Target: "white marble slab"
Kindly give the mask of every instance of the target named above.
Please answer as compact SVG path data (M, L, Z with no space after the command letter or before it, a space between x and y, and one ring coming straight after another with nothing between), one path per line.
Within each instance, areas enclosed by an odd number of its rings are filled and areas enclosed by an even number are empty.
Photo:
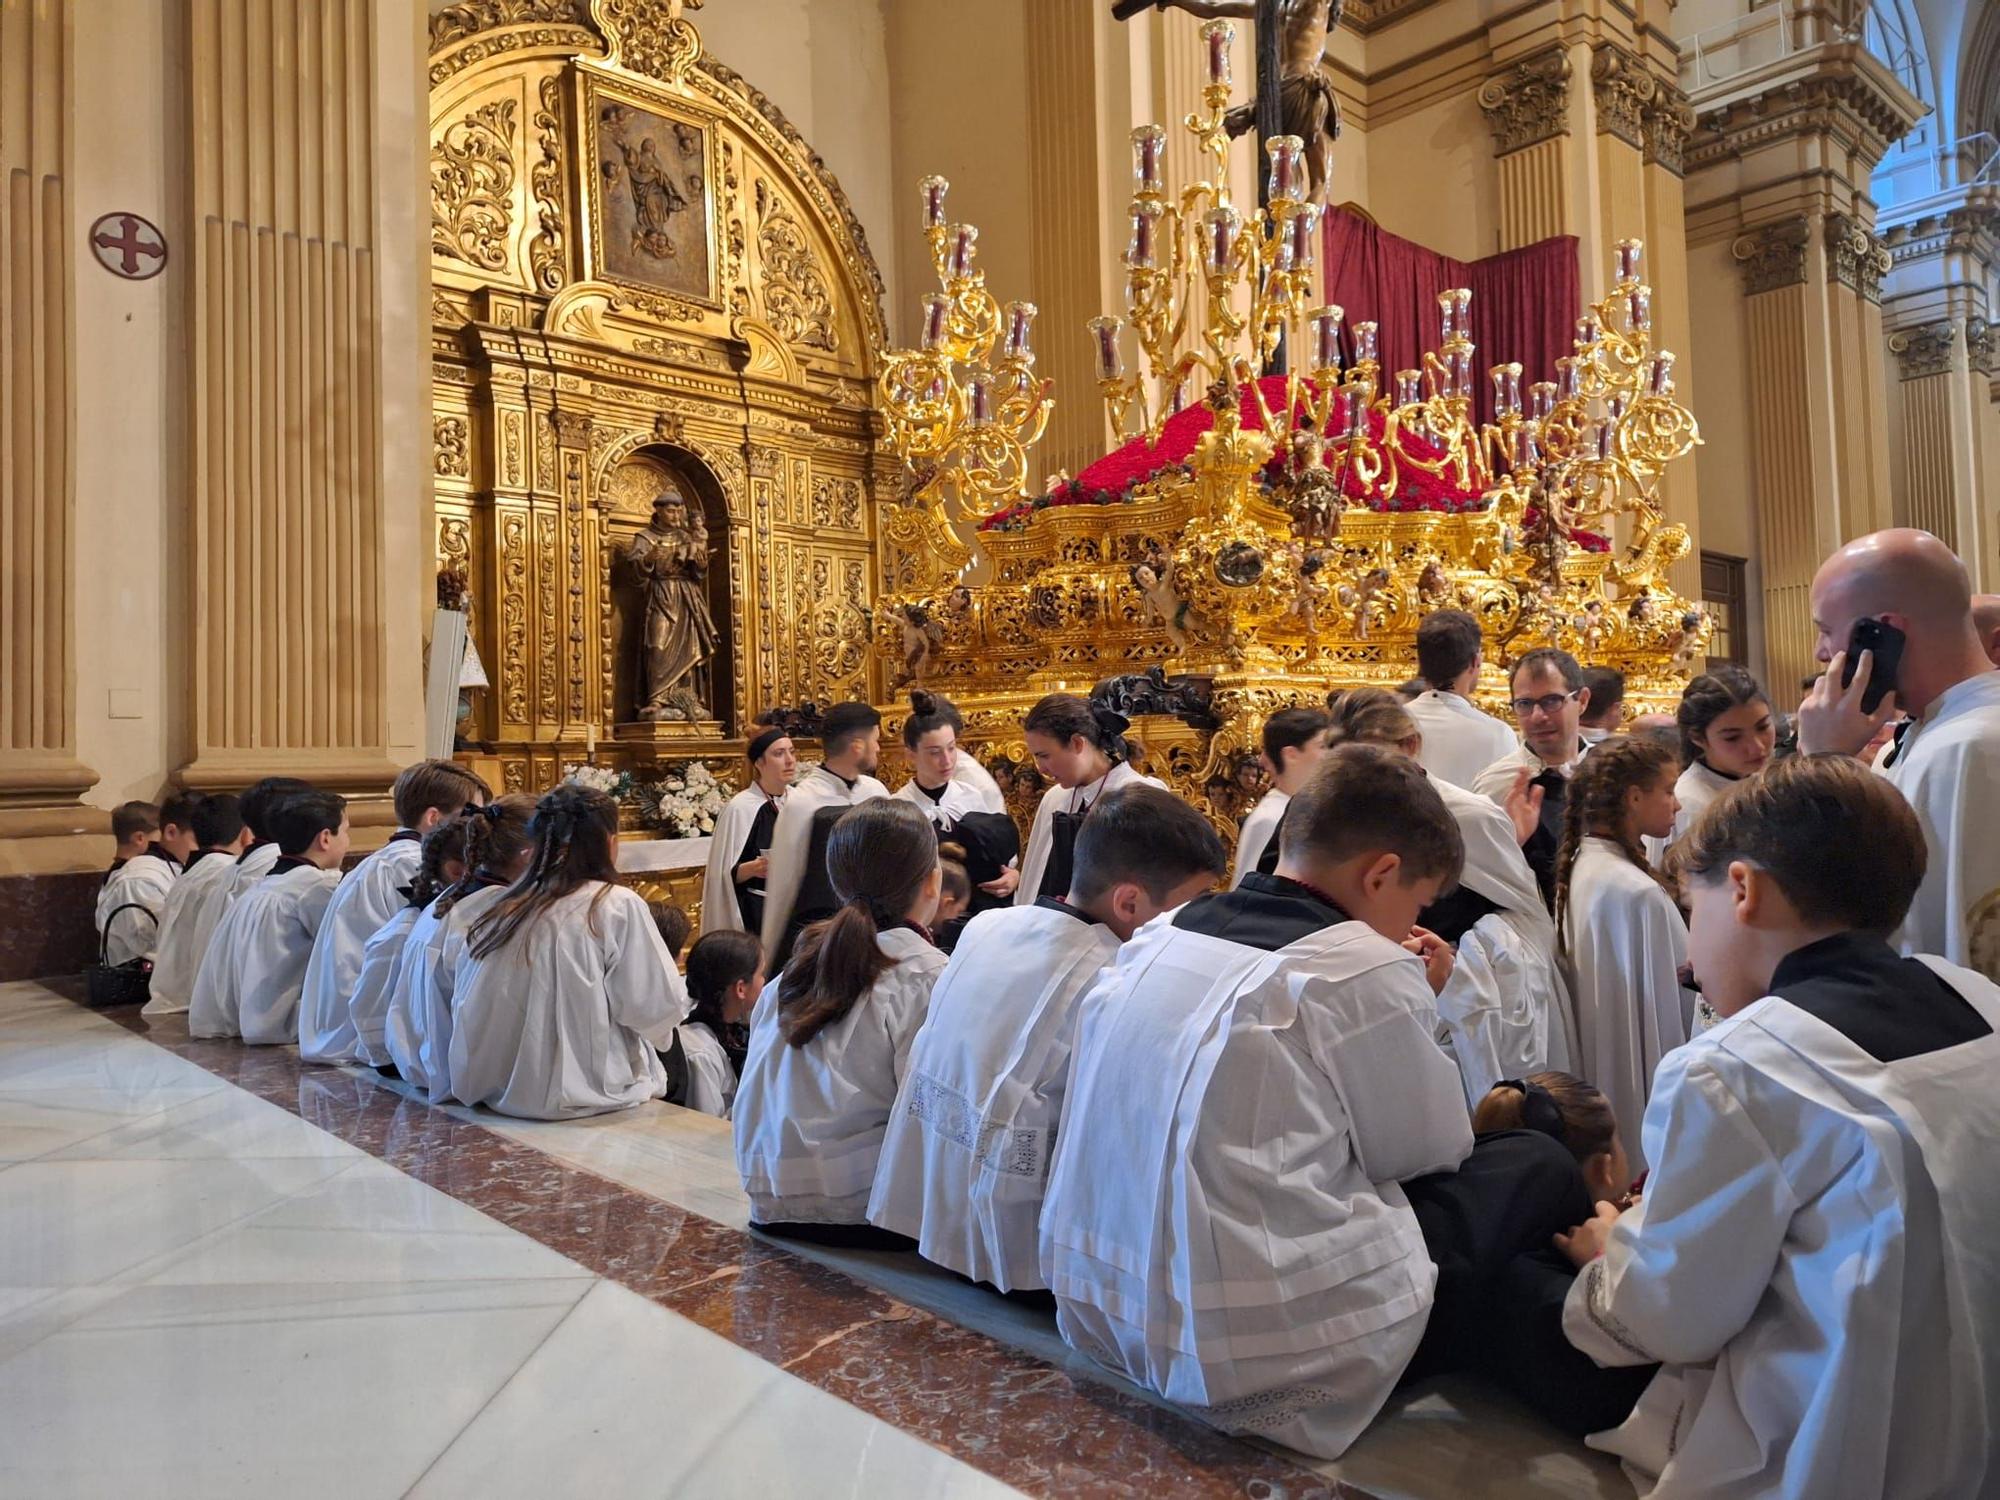
M706 867L712 839L706 836L692 839L620 839L616 862L617 869L622 873L636 874Z

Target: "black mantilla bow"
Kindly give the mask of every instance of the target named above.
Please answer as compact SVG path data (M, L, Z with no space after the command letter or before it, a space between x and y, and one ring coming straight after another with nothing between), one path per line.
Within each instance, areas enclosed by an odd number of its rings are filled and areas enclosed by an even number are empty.
M1211 678L1184 674L1169 678L1162 667L1155 665L1143 673L1127 674L1103 680L1092 689L1090 702L1093 714L1101 717L1100 710L1127 720L1146 715L1171 716L1202 732L1211 732L1221 725L1213 711L1213 684Z
M1522 1114L1523 1127L1549 1136L1561 1144L1567 1145L1567 1126L1557 1101L1547 1089L1529 1080L1503 1079L1496 1086L1517 1090L1523 1095Z
M818 738L823 730L824 712L820 705L807 699L795 707L780 706L769 709L758 717L758 725L781 732L786 737Z

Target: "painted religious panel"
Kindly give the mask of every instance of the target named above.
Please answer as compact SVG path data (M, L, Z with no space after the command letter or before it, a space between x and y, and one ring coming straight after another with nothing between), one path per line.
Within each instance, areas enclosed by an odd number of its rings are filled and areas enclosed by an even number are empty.
M592 258L595 277L712 306L720 306L714 259L712 141L707 123L663 98L586 76L583 105L587 129Z

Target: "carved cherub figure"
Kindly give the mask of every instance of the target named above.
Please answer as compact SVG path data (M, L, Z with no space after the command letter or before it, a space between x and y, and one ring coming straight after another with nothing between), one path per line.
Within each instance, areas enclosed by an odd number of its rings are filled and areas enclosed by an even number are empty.
M1176 651L1184 651L1187 645L1186 626L1189 605L1176 594L1171 582L1171 564L1156 554L1149 554L1148 559L1132 567L1131 578L1143 601L1149 618L1157 619Z
M1321 611L1332 596L1333 591L1324 553L1317 549L1304 554L1298 565L1298 580L1291 613L1299 620L1309 637L1317 637Z
M1389 583L1391 575L1388 567L1376 567L1369 572L1356 584L1341 584L1335 592L1341 606L1350 612L1354 621L1356 637L1363 640L1370 639L1371 608L1376 597Z
M1451 592L1450 582L1439 561L1433 558L1424 568L1419 578L1417 588L1420 603L1427 607L1436 607L1448 599Z
M1702 617L1699 612L1689 611L1681 617L1679 627L1671 642L1671 663L1673 670L1679 673L1692 673L1702 645L1701 631Z
M899 606L896 615L901 641L902 656L898 676L892 687L892 691L921 682L929 669L931 657L936 647L943 643L944 630L942 625L923 604L913 602Z

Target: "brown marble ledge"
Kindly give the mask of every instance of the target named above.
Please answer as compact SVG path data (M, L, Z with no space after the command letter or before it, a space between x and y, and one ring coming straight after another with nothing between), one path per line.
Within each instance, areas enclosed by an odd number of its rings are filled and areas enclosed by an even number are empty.
M580 1263L1009 1485L1035 1495L1158 1495L1276 1500L1370 1500L1367 1492L968 1330L768 1242L598 1177L351 1073L302 1065L294 1050L190 1039L182 1016L147 1023L133 1010L106 1012L109 1018Z

